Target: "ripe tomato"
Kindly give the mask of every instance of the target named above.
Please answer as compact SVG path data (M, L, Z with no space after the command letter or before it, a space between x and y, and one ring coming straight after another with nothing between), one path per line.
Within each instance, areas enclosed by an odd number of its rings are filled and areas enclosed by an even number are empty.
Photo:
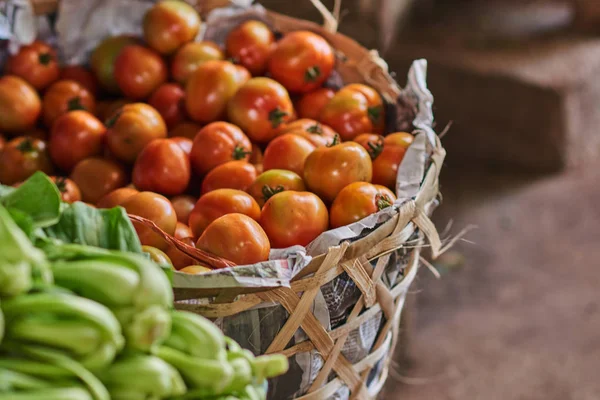
M77 82L85 88L92 94L96 96L98 92L98 87L99 83L95 75L91 71L84 67L75 65L72 65L63 67L60 72L60 80L71 80Z
M321 199L312 193L287 190L273 195L263 206L259 222L268 235L272 248L285 248L296 245L306 246L318 236L328 229L329 219L327 208Z
M62 202L72 203L77 201L81 201L81 193L79 187L70 179L64 177L58 176L51 176L50 179L54 182L58 189L61 195Z
M191 162L195 172L200 175L203 175L219 165L236 160L248 161L252 150L252 145L246 135L235 125L225 122L215 122L207 125L199 131L195 137L191 155Z
M171 74L174 80L181 84L185 84L192 73L204 62L212 60L224 60L224 54L220 48L216 43L207 41L197 42L187 43L176 52L171 63Z
M173 235L176 229L177 219L174 209L168 199L161 195L150 192L141 192L126 199L122 204L128 214L136 215L147 219L153 222L167 234ZM135 229L142 244L155 247L164 251L168 249L169 245L162 237L147 226L137 222L133 222Z
M29 45L22 46L17 53L9 58L6 65L6 73L18 76L22 78L39 91L44 89L59 78L59 68L55 51L48 45L40 41L36 41Z
M207 273L212 271L213 270L209 268L204 266L198 265L189 265L179 270L179 272L185 273L188 274L192 274L194 275Z
M49 143L49 149L52 160L58 167L65 171L69 171L80 161L86 158L102 154L106 128L96 117L86 111L77 110L64 114L57 119L53 125Z
M170 54L186 43L191 42L197 36L200 26L200 17L193 7L182 1L166 0L155 4L151 9L146 12L143 21L144 38L148 45L156 51L162 54Z
M47 141L49 136L49 132L45 129L39 128L34 127L34 128L29 129L22 132L21 136L23 136L38 139L45 141Z
M48 174L53 173L53 167L47 150L46 143L38 139L23 137L17 137L6 143L3 150L0 153L0 183L6 185L11 185L25 180L38 170Z
M335 144L331 147L325 147L317 148L314 152L310 154L305 163L304 176L304 180L308 188L324 200L328 202L332 202L340 191L350 183L360 181L370 182L372 178L372 163L369 154L363 147L356 143L352 142L345 142L347 143Z
M81 161L75 166L70 175L70 179L74 181L80 189L83 201L95 204L102 197L118 188L125 186L127 183L126 173L123 167L115 162L110 160L97 157L93 157Z
M0 78L0 131L8 134L15 133L32 128L35 124L41 112L41 103L37 92L24 80L16 76L8 75Z
M121 205L125 200L139 192L138 190L130 187L123 187L112 191L103 196L96 204L97 208L108 209Z
M330 126L341 135L342 140L351 140L358 135L362 133L371 133L382 134L385 128L385 112L382 99L375 90L365 85L359 84L352 84L345 87L335 94L333 98L327 103L320 116L320 121Z
M185 94L184 90L179 85L172 83L164 83L149 97L148 103L156 109L162 116L168 128L172 128L185 120L184 100Z
M151 260L158 265L173 266L172 262L166 253L159 249L151 246L143 245L142 247L142 251L148 254Z
M108 147L113 154L120 160L130 163L134 162L138 155L146 145L155 139L165 138L167 135L167 130L164 121L158 112L152 107L143 103L135 103L131 104L127 104L117 111L107 120L106 125L108 129L106 138Z
M227 105L230 100L238 90L251 76L248 71L229 62L213 60L202 63L189 77L186 87L186 109L190 117L195 121L202 123L208 123L221 119L225 116L227 109Z
M295 31L285 35L277 44L269 61L268 70L272 77L283 84L290 92L305 93L320 87L327 79L333 70L335 63L335 58L333 50L329 44L323 37L308 31Z
M265 171L273 169L280 169L292 171L299 175L303 174L305 161L309 154L313 152L316 148L311 142L304 138L294 134L289 133L277 137L269 143L264 153L263 167Z
M232 213L238 213L246 215L255 220L258 220L260 216L260 208L254 199L248 194L242 191L233 189L219 189L210 192L200 197L191 213L189 217L189 225L195 237L198 238L204 231L211 222L224 215Z
M257 202L261 208L262 208L267 200L275 194L287 190L302 192L306 190L303 180L299 175L289 170L272 169L260 174L247 191Z
M331 207L330 219L331 227L336 228L356 222L387 207L391 206L396 199L396 197L389 189L385 187L364 182L354 182L342 189L335 199Z
M92 53L90 60L91 68L103 89L108 92L114 94L119 92L119 87L115 79L114 70L115 60L123 48L129 45L138 43L138 39L128 36L117 36L115 37L108 37L99 44Z
M196 243L196 247L215 255L233 262L239 265L249 265L268 260L270 249L269 239L259 224L254 219L242 214L234 213L222 216L211 223L205 230Z
M191 198L192 202L188 204L190 204L191 208L186 208L185 210L186 222L181 222L181 217L182 215L178 213L178 209L173 202L178 199L174 197L171 201L177 214L178 220L176 228L174 235L175 238L180 239L193 236L193 233L191 229L187 224L187 220L189 219L189 214L192 211L195 204L195 198ZM181 197L192 197L190 196L178 196Z
M189 122L184 122L177 124L174 128L169 131L169 137L182 137L194 140L195 136L201 130L201 126L195 123Z
M201 191L204 194L217 189L225 188L236 189L245 191L253 183L257 176L256 168L251 164L246 161L241 160L237 161L230 161L220 165L210 171L203 180Z
M269 58L274 47L275 37L273 33L267 25L260 21L256 20L250 20L243 23L228 34L226 41L226 49L228 56L234 59L236 63L240 64L249 70L254 76L263 75L266 70Z
M318 120L322 111L330 100L335 96L335 90L328 88L320 88L303 95L297 103L296 106L299 118L304 118Z
M171 245L166 252L166 253L171 260L175 269L180 270L188 266L193 265L196 261L181 251L175 246ZM180 237L179 240L190 246L195 247L194 237ZM176 227L175 237L177 237L177 229ZM177 227L181 226L178 222Z
M190 139L183 137L173 137L169 139L176 143L184 152L188 158L190 157L193 146L193 141Z
M6 141L4 137L5 136L0 135L0 153L3 150L6 143Z
M117 99L119 100L107 101L102 101L98 103L96 108L97 110L96 114L101 121L105 121L115 114L120 108L127 104L132 104L135 102L127 99Z
M115 61L114 68L114 76L120 90L127 97L136 100L144 99L150 96L162 83L166 82L168 75L167 67L160 55L149 49L139 45L129 45L122 49Z
M269 78L259 77L248 80L235 94L228 104L228 112L229 120L240 127L252 141L264 143L276 136L278 127L294 118L294 109L287 90L279 83Z
M311 142L316 147L320 147L328 145L332 143L336 134L331 128L314 120L303 118L284 125L279 130L279 134L283 134L292 133L303 137Z
M404 147L406 150L412 144L414 140L414 136L412 134L405 132L397 132L389 134L385 138L385 143L388 144L398 145Z
M58 117L70 111L77 110L84 110L94 114L96 105L95 99L91 93L77 82L69 80L60 80L49 87L43 97L43 119L46 126L50 129Z
M262 164L264 157L263 152L259 146L257 145L252 145L252 151L250 155L250 157L248 161L256 166L258 165L262 165Z

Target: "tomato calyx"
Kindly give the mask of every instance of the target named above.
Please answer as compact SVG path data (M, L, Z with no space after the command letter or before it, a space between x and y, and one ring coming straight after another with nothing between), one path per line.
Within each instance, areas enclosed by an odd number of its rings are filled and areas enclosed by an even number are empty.
M232 158L235 160L240 160L251 154L252 152L245 149L244 147L237 145L234 149L232 154Z
M317 65L310 67L306 70L304 77L305 81L308 82L314 82L320 77L321 73L320 69Z
M49 53L42 53L38 55L38 60L41 65L47 66L53 59L52 55Z
M65 193L66 191L66 179L63 177L57 177L54 182L58 189L61 193Z
M341 139L339 135L340 134L335 134L335 135L332 140L333 141L325 146L327 147L332 147L341 143Z
M375 199L378 210L380 211L388 207L392 206L393 203L391 199L386 195L378 194Z
M82 103L79 95L68 100L67 107L68 111L81 110L86 110L86 109Z
M377 142L368 142L368 146L369 148L367 150L372 160L375 160L381 153L383 151L384 145L383 139L380 138Z
M276 194L284 191L286 189L281 185L279 185L274 188L267 185L266 185L262 187L262 192L265 202L270 198Z
M378 124L381 118L382 114L382 107L380 106L372 106L374 107L369 107L367 111L369 119L375 124Z
M320 124L318 123L315 124L311 126L306 129L307 132L314 134L322 135L323 134L323 130Z
M240 63L240 62L239 58L235 57L230 57L225 60L232 63L232 64L239 65Z
M276 107L276 108L270 111L268 116L270 123L271 121L272 128L276 128L280 126L283 122L283 118L289 115L288 114L288 113Z
M122 113L122 111L119 111L114 114L114 115L110 117L106 120L105 125L108 128L110 128L116 124Z
M32 141L27 137L20 143L16 146L17 150L18 150L23 153L29 153L34 151L36 149L34 149Z

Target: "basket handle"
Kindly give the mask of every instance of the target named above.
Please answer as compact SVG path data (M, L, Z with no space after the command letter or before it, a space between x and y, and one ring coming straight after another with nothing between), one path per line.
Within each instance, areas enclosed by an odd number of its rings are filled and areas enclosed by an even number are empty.
M342 0L335 0L333 12L327 9L327 7L319 0L310 0L311 2L320 13L324 19L323 26L324 29L331 33L335 33L337 32L340 16L341 8L341 4Z

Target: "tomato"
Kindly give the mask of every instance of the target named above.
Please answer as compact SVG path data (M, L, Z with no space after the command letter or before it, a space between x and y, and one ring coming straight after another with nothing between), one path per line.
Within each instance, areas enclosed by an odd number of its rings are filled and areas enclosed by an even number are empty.
M264 143L276 136L278 127L294 118L294 109L287 90L279 83L269 78L259 77L248 80L235 94L228 104L228 112L229 120L240 127L252 141Z
M64 114L57 119L53 125L49 143L49 149L52 160L58 167L65 171L69 171L80 161L89 157L102 154L106 128L97 118L88 112L78 110Z
M174 128L169 131L169 137L184 137L193 140L198 132L201 130L201 126L195 123L189 122L184 122L177 124Z
M193 141L190 139L183 137L174 137L169 139L174 142L183 150L187 157L190 157L193 146Z
M35 124L41 112L41 104L40 99L36 91L24 80L16 76L8 75L0 78L0 131L8 134L15 133L32 128Z
M225 188L236 189L245 191L253 183L257 176L256 167L246 161L240 160L238 161L232 161L219 165L208 173L202 182L201 193L204 194L217 189Z
M165 138L167 135L167 130L164 121L158 112L152 107L143 103L135 103L131 104L127 104L117 111L107 120L106 125L108 129L107 134L107 145L111 152L120 160L130 163L134 162L138 155L146 145L155 139Z
M174 232L174 237L180 240L186 238L194 236L190 227L184 223L178 221L176 225L175 234Z
M186 43L193 41L198 33L201 21L199 16L193 7L182 1L170 0L166 0L157 3L149 10L146 13L143 20L143 28L145 40L151 48L162 54L170 54Z
M226 47L227 55L246 68L255 76L264 74L266 70L269 59L274 47L275 37L273 33L267 25L260 21L256 20L250 20L243 23L228 34L226 41Z
M299 175L303 174L305 160L316 148L311 142L298 135L288 133L278 137L271 141L265 150L264 155L263 166L265 171L273 169L282 169L292 171Z
M232 213L237 213L246 215L253 219L258 220L260 216L260 207L250 195L240 190L228 189L219 189L210 192L200 197L189 217L189 225L193 233L196 238L200 236L211 222L224 215Z
M306 246L322 233L328 229L329 219L327 208L321 199L312 193L287 190L273 195L263 206L259 222L268 235L272 248L285 248L296 245Z
M162 84L167 81L168 71L166 64L160 55L149 49L139 45L129 45L122 49L115 61L114 68L114 76L120 90L125 96L134 100L139 100L147 98Z
M139 192L138 190L130 187L123 187L112 191L103 196L96 204L97 208L108 209L121 205L125 200Z
M396 199L396 197L389 189L385 187L364 182L354 182L342 189L335 199L331 207L330 219L331 227L336 228L356 222L387 207L391 206Z
M147 219L153 222L167 234L173 235L176 229L177 219L174 208L167 198L161 195L150 192L141 192L126 199L122 204L128 214L136 215ZM146 225L136 222L132 222L135 228L141 242L144 245L152 246L164 251L168 249L169 245L161 236Z
M219 165L223 164L230 161L239 160L248 161L252 150L252 145L247 136L243 133L241 129L234 125L226 122L215 122L205 126L199 131L195 137L191 155L191 162L195 172L200 175L203 175Z
M215 255L230 261L239 265L249 265L268 260L270 249L269 239L259 224L254 219L242 214L234 213L222 216L211 223L206 229L196 243L196 247Z
M316 147L322 147L331 144L336 134L331 128L314 120L303 118L284 125L278 131L280 135L290 133L301 136L311 142Z
M390 134L386 136L384 140L385 144L389 144L398 145L407 149L412 144L414 140L414 136L412 134L405 132L396 132Z
M113 161L97 157L93 157L81 161L75 166L69 177L79 186L82 196L82 201L96 204L102 197L118 188L125 186L127 183L126 173L122 166Z
M299 118L304 118L318 120L321 113L327 104L335 95L335 90L328 88L320 88L303 95L297 103L296 106Z
M166 253L171 260L175 269L179 270L188 266L192 265L197 262L192 258L178 249L176 246L171 245L166 252ZM179 238L179 240L190 246L195 247L194 237L186 237L184 238ZM177 229L175 234L177 236Z
M99 83L95 75L91 71L84 67L75 65L70 65L62 68L60 72L60 80L71 80L77 82L95 96L98 92L98 87Z
M335 144L331 147L324 147L318 148L306 158L304 173L304 181L308 188L324 200L331 203L337 195L344 187L353 182L361 181L370 182L372 178L372 163L369 154L363 147L356 143L352 142L345 142L347 143Z
M50 46L40 41L36 41L29 45L22 46L17 53L9 58L6 64L6 74L17 75L26 81L37 90L43 90L59 78L59 68L55 51Z
M188 266L183 268L178 271L180 272L188 274L202 274L213 271L209 268L204 266L198 265L190 265Z
M134 101L126 99L118 99L118 100L98 102L97 106L97 110L96 114L100 120L105 121L115 114L122 107L127 104L133 104Z
M189 195L180 195L171 198L171 202L176 212L177 217L179 222L183 224L188 224L189 217L197 201L196 197ZM186 236L193 236L191 234ZM185 235L181 237L186 237Z
M352 84L345 87L334 95L334 96L327 104L321 113L320 117L320 121L330 126L341 135L342 140L351 140L358 135L362 133L371 133L382 134L385 128L385 112L382 99L374 89L362 84Z
M181 84L185 84L192 73L204 62L212 60L222 60L225 58L223 52L216 43L207 41L197 42L187 43L177 51L172 60L171 65L171 74L174 80Z
M140 153L135 162L132 175L132 182L139 189L143 191L151 191L166 195L177 195L183 193L189 184L191 172L190 167L189 160L184 151L180 148L178 144L169 139L157 139L150 142Z
M141 250L149 255L151 260L159 265L169 266L173 266L172 262L166 253L159 249L155 247L144 245Z
M147 102L156 109L162 116L168 128L172 128L185 120L185 99L184 101L185 94L184 90L179 85L171 83L166 83L157 88Z
M272 169L260 174L250 187L247 192L256 200L260 207L263 207L266 201L275 194L287 190L302 192L306 190L303 180L299 175L289 170Z
M5 136L0 135L0 153L3 150L6 143L6 141L4 137Z
M257 165L262 165L262 164L264 157L263 152L260 147L256 145L252 145L252 151L250 155L250 157L248 161L256 166Z
M60 80L49 87L43 97L43 120L46 126L50 128L58 117L70 111L77 110L84 110L94 114L96 105L93 95L86 89L78 83L70 80Z
M91 68L103 89L108 92L113 94L119 92L119 87L115 79L114 70L115 60L123 48L129 45L138 43L138 39L128 36L116 36L104 39L92 52L90 60Z
M314 33L307 31L295 31L285 35L277 44L269 61L268 70L272 77L283 84L290 92L305 93L320 87L328 78L332 72L335 64L335 56L332 48L324 38Z
M384 137L380 135L368 133L363 133L355 137L352 141L353 141L359 144L368 151L373 160L378 154L378 147L383 145Z
M219 61L215 60L202 63L189 77L186 87L186 109L189 116L195 121L202 123L207 123L223 119L227 110L227 105L230 100L238 90L250 77L249 72L226 61Z
M49 133L47 130L40 128L34 128L36 127L26 130L21 133L21 136L38 139L45 141L49 140L48 139Z
M51 176L50 179L55 183L60 193L62 202L72 203L77 201L81 201L81 193L78 186L70 179L60 176Z
M38 170L48 174L53 173L53 167L48 154L46 143L38 139L23 137L17 137L6 143L3 150L0 153L0 183L6 185L11 185L25 180Z

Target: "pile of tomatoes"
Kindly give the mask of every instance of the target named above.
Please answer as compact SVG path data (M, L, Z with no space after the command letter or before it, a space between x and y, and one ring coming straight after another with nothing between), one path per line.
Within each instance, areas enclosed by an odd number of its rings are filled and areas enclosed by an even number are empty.
M228 34L225 49L209 41L194 42L202 22L194 9L183 2L168 0L155 4L143 18L144 40L123 36L106 38L91 54L90 67L58 65L56 51L40 40L24 47L6 63L5 75L0 80L0 183L15 186L39 169L52 176L67 202L82 201L100 208L123 206L128 212L151 220L167 234L240 265L268 260L269 249L308 244L327 229L348 225L393 204L397 169L414 136L400 131L384 136L385 105L377 91L363 84L350 84L337 91L324 85L335 68L336 58L332 47L323 37L308 31L293 31L279 39L263 22L252 20L243 23ZM167 244L162 237L144 225L135 224L142 244L165 251L178 270L195 263L192 259Z

